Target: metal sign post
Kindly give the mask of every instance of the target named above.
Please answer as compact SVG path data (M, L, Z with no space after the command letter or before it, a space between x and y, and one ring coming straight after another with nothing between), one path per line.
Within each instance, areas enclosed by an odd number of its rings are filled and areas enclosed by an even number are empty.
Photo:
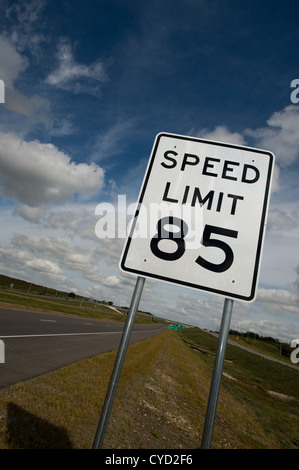
M143 277L138 277L136 283L126 321L117 355L106 396L100 419L94 440L93 448L97 449L102 447L112 408L118 385L130 338L133 327L145 280Z
M226 348L229 330L233 305L233 300L229 299L225 299L221 325L219 334L217 350L214 367L208 403L204 428L201 447L203 449L209 449L210 447L213 431L215 417L219 393Z

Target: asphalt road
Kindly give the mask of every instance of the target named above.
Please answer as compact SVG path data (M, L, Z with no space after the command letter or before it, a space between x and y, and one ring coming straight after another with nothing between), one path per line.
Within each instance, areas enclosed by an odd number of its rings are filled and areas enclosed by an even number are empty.
M118 348L124 328L124 324L77 317L68 315L49 313L10 307L0 306L0 338L4 343L5 354L4 363L0 363L0 388L43 374L86 358L98 355ZM163 332L167 327L157 324L151 325L134 325L130 343L138 342Z

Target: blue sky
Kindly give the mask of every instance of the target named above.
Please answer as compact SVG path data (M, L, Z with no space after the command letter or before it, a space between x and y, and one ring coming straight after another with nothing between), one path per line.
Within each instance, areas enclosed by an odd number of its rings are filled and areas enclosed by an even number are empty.
M120 272L118 264L125 239L100 239L95 236L96 206L101 203L117 203L117 195L126 195L128 205L136 201L155 136L161 131L247 145L273 151L277 157L257 300L251 304L235 302L231 326L289 340L299 337L299 262L298 243L299 103L291 102L291 82L299 77L297 46L299 37L298 20L298 3L294 1L153 0L146 2L132 0L64 1L35 0L23 2L3 0L0 7L0 78L5 82L5 103L0 104L0 201L1 207L0 272L50 286L110 300L119 305L129 304L135 279ZM140 307L164 317L213 329L219 329L223 304L222 298L169 284L147 281Z

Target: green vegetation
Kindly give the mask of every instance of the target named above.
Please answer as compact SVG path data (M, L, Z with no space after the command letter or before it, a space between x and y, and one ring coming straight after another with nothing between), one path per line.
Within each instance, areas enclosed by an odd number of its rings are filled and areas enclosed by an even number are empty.
M80 361L75 364L41 376L0 390L0 448L4 449L33 448L91 448L111 375L116 355L116 351ZM127 426L130 414L135 408L139 393L153 368L155 362L159 356L164 339L162 335L143 342L130 345L125 364L119 384L113 412L110 420L111 424L107 442L119 447L126 436L119 433L119 426Z
M45 286L39 285L19 279L7 276L0 274L0 288L23 293L28 293L36 295L43 295L53 297L63 298L67 299L69 297L77 297L78 300L88 300L88 298L81 296L77 296L73 292L69 293L62 291L49 288Z
M103 448L191 449L200 447L215 355L217 339L197 328L183 328L181 332L169 330L160 335L129 347L119 384ZM88 359L39 377L0 390L0 448L91 448L114 363L116 351ZM233 346L228 345L211 448L286 449L299 449L298 402L298 371L249 353Z
M74 303L72 300L66 301L52 300L33 297L29 297L25 295L0 291L0 303L6 305L24 308L41 310L42 311L76 315L93 318L107 319L106 318L109 314L109 319L119 321L124 321L124 316L104 305L99 304L95 306L83 304L81 308L79 302Z
M88 302L84 303L80 306L81 302L70 300L58 300L47 298L32 297L25 294L20 294L4 291L0 291L0 304L23 308L40 310L45 312L49 312L67 314L97 319L121 322L125 322L126 318L126 314L119 313L115 310L107 305L99 303L92 303ZM136 323L141 324L146 324L154 322L160 323L164 323L164 320L150 315L145 315L141 313L137 313L136 318ZM119 309L119 312L123 312L123 309Z
M290 360L290 355L293 350L288 343L281 342L277 339L270 337L262 337L255 333L250 332L242 333L242 334L235 331L230 331L229 339L236 342L238 344L267 355L280 360L287 362Z
M161 335L129 347L104 445L109 448L196 448L200 446L218 339L198 328L185 328L174 331L170 329ZM72 365L30 380L0 390L0 448L90 448L92 443L116 356L114 351ZM299 448L298 406L299 402L298 391L299 380L298 371L228 344L213 436L212 448ZM72 293L62 292L0 275L0 304L112 321L125 322L127 309L123 307L115 310L111 301L95 302ZM242 335L231 330L229 339L237 344L290 363L290 347L272 338L263 338L249 332ZM135 323L165 322L147 312L138 312Z
M299 383L299 375L297 371L283 365L263 358L228 344L224 369L223 385L239 403L245 406L250 414L261 424L265 433L282 448L299 447L298 410L299 399L298 395ZM210 335L196 328L184 329L181 336L193 349L197 353L207 366L212 369L217 346L217 339ZM261 340L259 347L263 353L268 349ZM258 343L255 348L258 349Z

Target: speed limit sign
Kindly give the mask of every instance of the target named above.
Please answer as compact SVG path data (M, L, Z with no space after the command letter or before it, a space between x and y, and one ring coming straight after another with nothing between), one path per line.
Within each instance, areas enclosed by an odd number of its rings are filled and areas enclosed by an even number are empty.
M255 297L269 201L269 196L275 155L268 151L236 145L165 133L159 133L156 138L140 192L135 215L124 248L120 264L122 270L142 276L161 280L199 289L234 299L252 301Z

